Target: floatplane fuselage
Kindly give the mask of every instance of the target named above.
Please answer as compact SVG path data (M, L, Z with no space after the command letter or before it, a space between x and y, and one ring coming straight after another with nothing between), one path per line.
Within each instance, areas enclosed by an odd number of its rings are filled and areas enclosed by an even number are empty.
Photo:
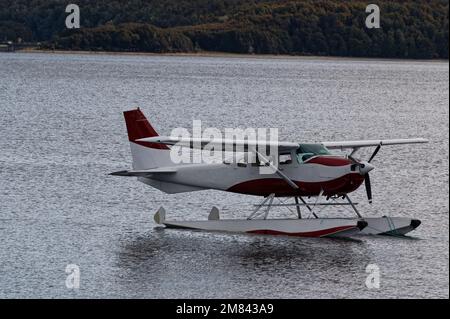
M418 143L427 143L426 139L407 139L306 143L278 142L266 142L246 140L216 140L197 138L180 138L159 136L139 108L124 112L133 161L133 169L112 173L118 176L135 176L140 181L169 194L212 189L250 195L263 196L264 200L247 220L218 220L218 215L211 220L202 222L166 222L164 210L160 210L156 219L167 226L211 230L255 232L277 234L294 234L299 236L311 234L345 236L360 232L366 227L369 219L363 219L347 194L357 190L364 182L369 202L373 201L369 173L375 167L370 163L383 145L392 145ZM204 149L206 145L225 146L242 146L246 152L235 161L224 161L213 163L199 163L195 164L175 163L171 151L173 146ZM303 199L311 196L329 199L344 198L359 216L350 223L350 219L326 219L328 224L324 230L314 219L308 221L301 217L300 206L305 206L315 218L320 220L314 212L314 208L319 202L309 203ZM280 220L266 219L275 197L291 197L295 199L298 216L297 220L289 219L280 226ZM382 233L411 231L421 223L416 220L404 219L388 219L389 228L383 227L386 221L378 219L373 221ZM362 147L376 147L368 162L354 158L354 154ZM259 150L268 148L276 145L276 154L267 155ZM351 150L350 154L338 155L330 153L332 149ZM255 221L254 217L258 216L260 208L265 208L266 212L262 221ZM262 173L262 168L268 168L272 171Z

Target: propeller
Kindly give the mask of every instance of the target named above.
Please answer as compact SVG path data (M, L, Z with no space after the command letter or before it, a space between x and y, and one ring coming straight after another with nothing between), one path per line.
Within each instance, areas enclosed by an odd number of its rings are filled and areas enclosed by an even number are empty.
M370 204L372 204L372 191L370 177L369 172L375 168L370 164L379 151L381 147L381 144L379 144L374 151L367 162L361 162L357 160L350 155L348 155L348 157L352 162L358 166L360 171L361 175L364 175L364 180L367 197Z
M369 164L377 154L379 151L381 147L381 144L379 144L374 151L368 161Z
M366 191L367 197L370 204L372 204L372 192L370 179L370 175L367 173L364 178Z

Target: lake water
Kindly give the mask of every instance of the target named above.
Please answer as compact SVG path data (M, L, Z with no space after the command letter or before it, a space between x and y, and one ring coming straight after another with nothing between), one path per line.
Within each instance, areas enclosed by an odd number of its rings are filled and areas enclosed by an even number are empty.
M144 56L0 53L0 298L30 297L159 298L175 297L200 298L334 298L449 297L449 63L445 62L235 57ZM368 205L363 186L352 196L366 216L409 216L421 219L423 223L408 239L385 237L363 237L358 240L307 239L263 236L217 234L156 228L152 215L162 204L171 219L205 219L212 205L219 206L224 217L244 218L259 198L213 191L167 195L129 178L107 176L109 172L130 168L130 155L122 111L140 106L160 134L169 134L173 127L191 128L193 119L202 120L204 127L279 127L281 139L297 142L366 139L422 137L430 139L430 144L382 148L373 163L377 168L371 173L374 203ZM65 268L70 263L80 267L80 289L67 289ZM376 264L380 270L380 289L368 289L365 285L367 264ZM366 159L372 150L368 150L359 156Z

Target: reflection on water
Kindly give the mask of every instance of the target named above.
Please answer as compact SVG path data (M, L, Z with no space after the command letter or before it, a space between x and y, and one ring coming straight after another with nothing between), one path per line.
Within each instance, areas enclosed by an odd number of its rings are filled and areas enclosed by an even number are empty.
M0 297L139 297L256 297L305 298L356 297L360 298L425 297L448 297L449 141L449 62L260 58L79 55L0 53L0 218ZM207 191L167 195L137 182L132 178L118 178L106 174L130 167L130 155L122 111L137 106L141 107L160 134L168 135L173 127L191 128L193 119L202 120L202 127L232 128L237 127L277 127L282 140L304 142L365 139L423 137L430 139L430 144L407 147L383 147L372 163L376 167L371 173L374 203L368 206L364 188L353 193L353 199L360 202L359 210L369 216L411 216L422 219L422 225L412 235L421 240L403 240L387 237L363 237L354 241L207 233L154 228L152 214L163 204L171 220L204 220L213 205L218 206L224 218L242 218L256 201L255 197L215 191ZM365 286L366 265L376 263L381 270L381 289L371 290ZM65 288L66 264L78 264L81 274L80 289L76 291ZM363 159L369 157L372 151L357 153ZM349 213L330 211L329 217Z
M268 296L272 293L274 286L282 290L285 296L295 297L300 293L299 286L308 285L315 285L324 280L323 273L332 270L337 274L341 273L344 277L357 276L361 271L361 265L367 264L369 259L364 242L359 240L315 239L235 234L208 233L186 230L167 230L157 227L146 236L129 239L120 249L117 260L124 286L133 294L134 285L149 285L149 293L154 291L154 287L164 287L163 296L182 296L189 297L210 295L223 296L223 288L232 292L227 297L239 296L258 297ZM249 279L273 284L260 286L256 291L248 287ZM199 287L199 282L208 281L208 287ZM284 282L296 280L297 284L280 285ZM211 287L220 286L222 290L209 291Z

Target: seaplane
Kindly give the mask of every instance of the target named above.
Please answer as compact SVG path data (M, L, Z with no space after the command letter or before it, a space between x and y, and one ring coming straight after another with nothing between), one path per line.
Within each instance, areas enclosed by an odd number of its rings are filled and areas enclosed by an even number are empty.
M402 236L417 228L421 224L421 220L405 217L364 217L357 208L357 203L352 201L349 195L364 184L369 203L372 203L372 192L369 172L375 168L372 161L383 146L423 143L429 142L425 138L372 140L308 143L255 140L219 139L199 137L159 136L141 110L139 108L123 112L131 149L132 169L109 173L114 176L136 177L138 181L169 194L207 190L216 190L263 197L262 201L255 205L249 216L244 219L221 219L219 209L213 206L207 220L187 221L167 221L164 207L160 207L154 216L155 222L168 228L189 229L207 231L309 237L350 237L354 235L389 235ZM211 145L232 151L243 150L243 156L235 161L226 161L215 163L174 163L171 148L178 147L201 151ZM346 205L355 213L355 217L330 218L319 216L317 207ZM283 218L268 218L271 208L277 206L293 207L295 217ZM356 158L356 154L361 148L374 147L373 153L366 161ZM276 153L267 154L268 147L274 147ZM261 168L268 168L272 170L261 175Z

